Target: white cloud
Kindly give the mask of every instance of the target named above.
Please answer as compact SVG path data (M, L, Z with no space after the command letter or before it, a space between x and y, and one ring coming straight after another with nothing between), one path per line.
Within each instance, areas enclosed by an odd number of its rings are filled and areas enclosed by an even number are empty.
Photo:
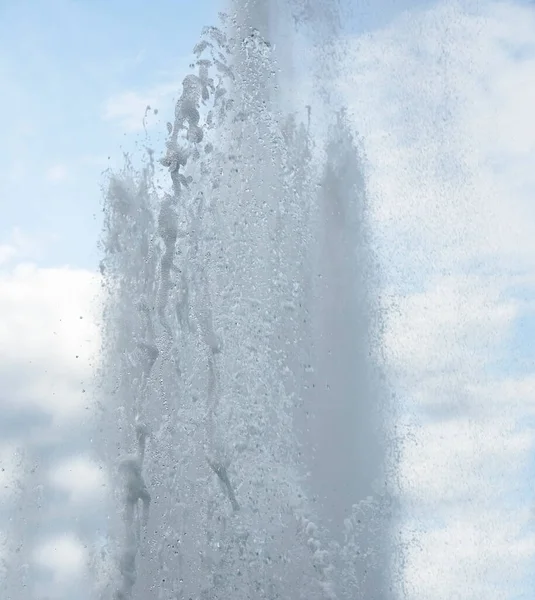
M517 526L518 513L527 510L531 500L516 491L527 476L535 442L534 431L521 427L526 416L533 413L534 373L520 379L489 372L488 366L519 312L519 304L500 299L500 283L474 276L446 277L431 282L428 290L398 299L399 312L392 319L387 335L387 347L390 351L389 364L395 368L395 380L405 408L405 432L400 447L400 491L408 514L412 519L420 517L419 531L407 546L405 577L412 591L408 598L515 598L513 587L503 596L498 583L527 575L535 549L534 540L505 540L506 531L522 533L522 527ZM460 520L469 522L468 529L456 526ZM530 512L523 526L533 517ZM488 579L488 573L493 573L495 580ZM492 512L492 518L481 518Z
M527 512L516 511L513 518L504 522L501 511L469 509L446 526L422 531L421 523L413 522L409 524L405 535L408 542L415 533L419 543L408 543L407 559L408 563L406 589L410 598L432 598L436 600L479 600L486 597L495 600L523 597L525 570L516 567L530 560L535 552L535 536L525 532L532 518Z
M2 244L0 247L0 265L11 261L17 254L17 249L15 246L8 244Z
M164 109L165 114L171 114L170 107L173 96L176 96L180 88L179 81L170 83L162 84L142 92L134 91L125 91L109 98L105 104L103 115L104 119L109 120L117 121L120 127L127 132L131 132L142 131L147 122L144 117L148 107L152 110L160 110Z
M174 102L182 91L182 81L185 75L192 72L190 66L196 59L193 55L180 57L176 60L174 69L170 71L158 71L157 76L159 83L151 84L144 88L122 90L106 100L102 108L102 119L110 121L115 121L122 130L127 133L136 133L150 128L159 123L161 119L172 120L171 116L174 114ZM139 55L143 60L143 49ZM162 134L165 130L162 124ZM148 106L151 110L147 111Z
M91 272L67 268L42 269L30 264L21 264L10 270L0 274L0 369L3 385L0 407L9 405L14 408L31 407L39 409L59 422L75 417L79 418L91 401L90 397L92 368L99 346L99 333L96 321L96 313L99 288L98 277Z
M104 470L91 459L84 456L76 456L70 458L55 466L50 473L50 482L61 490L67 492L70 500L78 505L82 504L91 503L102 499L107 480Z
M83 575L86 568L88 556L86 549L82 543L76 536L71 533L64 533L64 534L48 539L35 549L34 555L34 559L37 564L51 571L55 583L64 586L71 584Z
M532 9L508 4L487 4L481 16L470 15L454 3L445 3L433 10L406 16L387 30L358 39L351 54L351 74L341 86L348 97L360 132L364 136L371 174L370 185L376 215L381 223L395 233L398 252L408 253L419 263L432 262L438 271L448 264L491 256L532 266L535 261L535 243L526 211L531 205L531 194L533 147L527 140L532 137L529 112L519 106L519 98L531 94L525 83L535 71L532 59L515 59L513 50L527 47L529 35L517 36L518 31L526 32L525 23L535 23Z
M82 576L86 573L87 552L79 538L69 531L42 541L41 536L49 536L65 527L67 515L77 518L77 533L89 542L91 537L84 531L100 505L106 482L101 469L84 455L64 456L70 452L87 452L89 438L83 425L91 422L94 385L93 372L100 347L99 317L100 303L100 278L96 273L76 268L41 268L33 264L16 262L34 246L31 239L16 231L4 245L14 248L11 261L0 265L0 377L2 383L0 398L0 501L12 512L19 503L24 507L12 523L3 522L11 539L21 539L18 553L10 552L8 558L12 576L8 585L16 586L17 572L12 570L32 563L49 572L48 577L32 577L35 596L55 598L72 597ZM40 497L39 514L41 518L39 532L34 529L32 518L36 514L37 493ZM52 449L58 462L51 465ZM73 443L74 430L79 437Z
M20 260L31 258L35 258L39 252L40 244L38 240L23 233L20 228L14 227L10 235L4 242L0 244L0 269L7 264L12 263L15 259Z
M525 492L535 437L525 418L533 415L535 368L519 377L499 369L518 319L533 315L535 260L535 176L535 130L531 116L535 83L535 10L512 3L488 3L470 11L461 3L447 2L426 11L405 15L388 28L351 41L350 74L340 85L348 100L367 155L368 181L387 285L386 358L402 411L400 494L407 512L401 538L406 560L403 570L407 599L513 599L530 590L530 565L535 555L535 541L524 532L533 521L532 498Z
M512 321L519 313L519 306L512 300L501 300L503 281L498 278L473 275L443 275L432 278L422 292L400 297L397 302L398 314L391 314L385 342L390 364L406 372L410 371L418 381L448 371L455 371L456 376L471 375L474 368L482 368L487 358L487 348L502 339L509 329Z
M60 183L67 180L69 177L69 170L65 164L57 164L48 168L45 174L46 180L52 183Z
M487 418L472 419L466 415L454 419L423 424L413 427L411 435L406 438L403 445L403 459L401 465L401 484L403 492L411 503L435 508L438 519L453 508L459 517L472 505L481 507L501 501L503 496L522 476L535 445L534 435L529 431L517 431L515 425L509 419ZM418 425L417 421L413 421L413 425Z
M497 414L517 414L521 412L526 415L535 416L535 371L525 376L517 377L506 377L498 381L488 382L481 382L471 386L470 392L477 401L485 404L487 411Z

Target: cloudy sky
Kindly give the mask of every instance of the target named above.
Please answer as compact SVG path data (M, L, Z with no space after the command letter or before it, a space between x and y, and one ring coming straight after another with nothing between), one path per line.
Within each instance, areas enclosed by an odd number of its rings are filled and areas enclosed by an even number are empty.
M399 486L406 517L399 530L399 545L405 548L404 597L416 600L535 599L533 565L535 559L533 429L535 422L535 178L535 5L521 2L361 0L345 46L349 53L345 75L334 83L344 95L366 153L379 252L384 267L385 355L400 409L398 428L402 465ZM122 150L141 150L145 139L143 117L147 104L161 111L147 120L152 145L160 143L175 93L203 24L214 24L220 5L214 0L177 0L34 0L27 2L0 0L0 109L3 116L0 152L0 443L0 556L16 537L26 549L13 583L25 573L40 584L28 598L66 600L86 560L87 515L92 515L106 481L100 469L87 459L90 453L91 375L98 347L98 238L100 227L102 170L121 165ZM25 468L32 491L27 505L17 504L16 474ZM8 518L21 510L36 522L19 530Z

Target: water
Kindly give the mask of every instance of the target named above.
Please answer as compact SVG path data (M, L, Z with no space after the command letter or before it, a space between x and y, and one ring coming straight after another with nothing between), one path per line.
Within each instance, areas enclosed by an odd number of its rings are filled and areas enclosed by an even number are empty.
M343 111L328 91L328 78L337 67L332 45L337 32L337 13L328 1L313 10L304 3L248 2L236 1L218 28L206 28L196 49L195 70L184 79L163 158L150 151L141 173L128 164L122 173L109 176L102 268L107 292L102 369L101 452L115 483L114 498L110 500L109 537L93 567L98 597L126 600L161 598L229 599L381 599L390 597L387 484L382 392L376 364L378 326L364 178L358 148ZM307 32L323 24L315 41L315 98L307 110L284 84L293 45L287 17L293 15ZM167 168L167 181L160 183L159 164Z

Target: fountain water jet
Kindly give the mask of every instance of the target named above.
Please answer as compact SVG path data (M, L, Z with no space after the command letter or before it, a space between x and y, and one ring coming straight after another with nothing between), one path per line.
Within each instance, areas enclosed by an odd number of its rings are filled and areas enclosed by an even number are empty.
M383 477L384 453L372 430L378 422L379 397L369 352L372 330L364 188L357 150L343 113L330 125L326 150L319 149L295 116L285 116L278 102L274 3L235 1L235 17L226 17L222 29L206 28L195 50L197 73L185 77L161 164L169 169L170 187L164 196L157 192L152 152L141 174L128 164L122 174L110 176L102 269L108 292L103 369L103 453L117 481L116 510L122 519L112 518L115 570L101 596L121 600L144 598L322 599L385 598L384 525L379 526L374 484Z

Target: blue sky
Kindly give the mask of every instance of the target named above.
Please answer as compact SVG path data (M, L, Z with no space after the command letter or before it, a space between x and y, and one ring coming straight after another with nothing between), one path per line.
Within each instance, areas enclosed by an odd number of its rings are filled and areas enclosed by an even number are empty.
M95 242L100 232L100 173L110 165L120 164L120 149L133 150L137 136L130 126L124 130L119 119L106 118L108 103L127 93L139 94L138 103L130 108L129 118L142 122L143 93L163 87L166 91L156 99L166 107L170 107L168 86L177 87L202 27L215 22L224 2L213 0L160 0L155 4L142 1L115 0L111 1L37 0L26 2L3 0L0 4L0 110L3 115L3 143L0 152L0 196L4 217L0 226L0 235L4 238L23 223L25 232L35 238L46 238L39 264L66 264L94 268L98 261ZM357 7L351 30L357 32L382 26L406 8L429 5L433 2L383 0L379 2L364 2ZM128 111L127 98L123 98L123 111Z
M159 84L180 83L180 74L203 25L216 21L218 2L160 1L156 5L142 1L42 1L20 2L1 0L0 7L0 110L3 117L2 146L0 152L0 199L3 215L0 234L5 239L14 227L22 227L29 236L47 239L46 251L39 261L43 264L69 264L81 267L95 267L97 262L96 243L100 226L100 172L120 157L120 145L131 149L134 139L113 121L105 118L107 101L124 92L151 89Z
M535 333L535 120L535 9L529 2L361 0L346 34L350 50L343 77L333 83L345 97L354 126L361 133L369 168L369 188L385 277L384 302L392 305L386 338L388 365L406 411L399 427L409 430L403 469L405 502L414 512L408 515L405 535L419 530L419 548L409 556L409 600L431 597L435 600L528 599L526 578L502 595L489 577L512 582L519 564L534 564L535 539L522 536L533 529L532 504L535 359L533 340ZM122 150L139 152L145 140L142 119L147 103L161 111L147 121L151 146L162 148L164 127L202 26L215 23L220 3L208 0L136 0L34 1L0 0L0 113L3 118L0 151L0 395L0 462L7 467L0 480L12 488L20 447L35 447L46 456L41 471L52 498L65 500L48 513L49 521L33 559L50 575L58 599L68 595L82 551L74 533L65 522L81 513L91 514L106 478L88 458L89 421L86 417L93 365L98 351L98 276L102 170L122 165ZM434 519L418 521L419 515L435 514Z

